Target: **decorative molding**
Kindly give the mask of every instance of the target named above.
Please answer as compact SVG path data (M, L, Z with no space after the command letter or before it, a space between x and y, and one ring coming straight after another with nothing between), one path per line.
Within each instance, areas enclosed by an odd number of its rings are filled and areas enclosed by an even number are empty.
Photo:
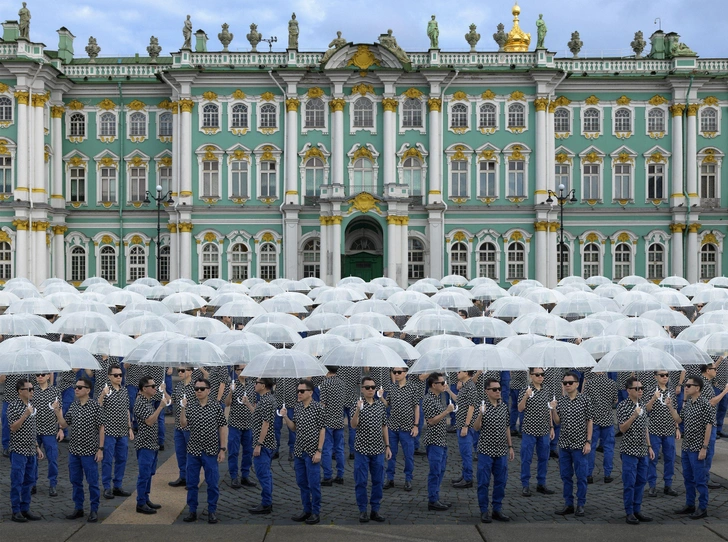
M322 98L320 97L324 96L324 90L319 87L312 87L310 88L309 88L306 94L309 99Z
M594 95L592 95L585 99L585 104L588 105L598 105L600 101L599 98Z
M218 99L218 94L212 91L205 91L202 95L203 99L210 101L216 102Z
M625 95L623 95L616 100L616 104L620 106L626 106L630 104L631 103L631 99Z
M369 94L374 94L374 90L373 86L363 83L354 86L351 90L351 96L358 93L362 96Z
M428 107L430 111L433 111L440 112L442 107L442 100L439 98L429 98L427 104L428 102Z
M413 99L421 99L423 95L423 93L419 90L415 88L409 88L409 89L402 93L402 96Z
M105 111L113 110L117 107L116 106L115 102L114 102L108 98L104 98L102 101L97 104L98 108Z
M375 210L380 213L382 212L377 203L377 199L369 193L361 192L354 198L346 202L351 205L353 210L357 210L363 213L367 213L372 210Z
M142 111L146 108L146 104L137 99L135 99L126 106L129 109L133 111Z
M518 90L514 90L508 97L508 101L525 101L525 95L522 91Z
M648 103L653 106L658 106L663 105L669 103L669 101L664 97L660 95L656 95L654 96L648 100Z

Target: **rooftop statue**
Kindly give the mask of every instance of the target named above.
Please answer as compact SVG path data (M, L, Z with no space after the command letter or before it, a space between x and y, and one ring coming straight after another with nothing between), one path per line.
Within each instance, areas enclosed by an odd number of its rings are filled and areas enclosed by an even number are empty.
M29 39L29 28L31 16L30 10L27 7L26 2L22 2L22 8L18 11L19 21L19 34L21 38Z
M257 31L257 26L254 22L250 26L250 33L247 34L246 37L252 47L251 52L257 52L257 46L262 40L262 34Z
M439 30L435 15L432 15L427 27L427 34L430 40L430 49L435 49L439 48Z
M218 38L223 46L223 51L227 52L229 44L230 44L234 37L234 34L229 32L229 25L226 23L222 23L222 31L218 34Z
M547 31L547 27L542 14L539 14L539 18L536 22L537 30L537 40L536 49L540 49L544 48L544 42Z
M294 12L290 21L289 20L288 29L289 33L288 40L288 49L298 49L299 26L297 21L295 12Z
M469 26L470 31L466 35L465 33L465 38L467 42L470 46L470 52L475 52L476 45L480 39L481 35L476 32L476 26L474 23Z
M378 39L382 46L391 51L395 56L399 60L404 63L409 63L410 59L406 53L402 48L398 46L396 39L393 35L392 29L388 29L387 34L382 34Z
M342 35L342 31L337 31L337 37L330 42L328 46L329 48L324 54L321 60L322 64L329 60L334 53L341 48L347 43L347 40L341 37Z
M191 16L188 14L182 30L183 36L185 40L183 44L182 49L191 49L191 43L192 29Z

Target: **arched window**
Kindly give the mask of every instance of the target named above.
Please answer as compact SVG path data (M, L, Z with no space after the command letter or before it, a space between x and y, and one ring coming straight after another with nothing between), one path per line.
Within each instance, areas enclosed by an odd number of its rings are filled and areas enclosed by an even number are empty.
M525 248L522 242L513 242L508 246L507 257L507 278L509 281L516 280L521 280L525 278Z
M483 242L478 249L478 261L479 265L478 274L479 277L485 277L493 279L497 279L497 248L495 244L491 242Z
M600 132L600 113L598 109L592 108L588 108L583 113L583 132Z
M479 113L479 128L484 129L492 128L496 128L496 114L497 112L495 104L487 103L480 106Z
M312 157L305 164L305 196L316 196L320 195L320 188L324 181L324 163L320 158Z
M584 279L600 275L600 249L596 243L590 243L585 246L583 252L583 258L582 273Z
M13 109L12 100L6 96L2 96L0 99L0 121L13 121Z
M364 158L360 158L355 161L353 169L353 194L355 194L363 191L376 192L374 185L373 170L373 163L369 160Z
M248 109L247 105L239 103L240 104L236 104L232 107L231 128L248 128Z
M70 134L71 137L85 137L85 116L81 113L75 113L70 116L69 122Z
M130 115L130 120L129 135L134 136L141 137L146 136L146 115L141 112L135 112Z
M614 276L613 279L618 280L623 278L631 274L632 251L630 246L626 243L618 243L615 248Z
M523 104L517 103L509 106L508 111L508 128L520 128L525 127L525 108Z
M468 128L468 107L464 104L454 104L451 109L451 128Z
M219 270L220 263L218 246L213 243L206 243L202 249L202 281L214 278L220 278L220 268Z
M100 248L99 254L100 260L99 264L100 276L111 283L116 282L117 278L117 260L115 247L111 245L105 245Z
M565 277L570 275L569 264L569 251L568 247L566 243L558 243L556 256L557 262L557 280L560 280ZM562 260L562 254L563 256L563 263Z
M616 110L615 115L615 132L631 132L631 110L623 108Z
M408 237L408 279L413 280L417 280L425 277L425 248L423 243L420 239L413 237Z
M665 277L665 272L664 247L658 243L653 243L648 248L648 260L647 279L661 279Z
M649 111L648 116L648 132L665 132L665 114L663 110L658 108L654 108Z
M270 104L266 104L261 107L260 112L260 128L276 128L277 124L276 120L277 114L277 109L275 105Z
M450 273L462 276L468 278L468 249L466 244L462 242L458 242L452 245L450 253L450 266L451 270Z
M160 282L170 282L170 271L171 267L170 262L170 245L165 245L160 248L159 253L160 262L159 269L160 272L157 278Z
M12 252L11 245L7 242L0 242L0 279L4 280L8 280L12 278Z
M323 128L325 124L324 121L324 111L325 113L324 103L321 99L317 98L307 100L305 107L305 128Z
M271 243L264 243L260 248L260 276L263 280L270 281L277 278L277 254L275 246Z
M116 115L110 112L106 112L101 114L100 119L100 136L107 137L116 137Z
M159 128L159 137L173 137L173 117L172 113L168 112L161 113L158 118Z
M138 245L130 247L129 256L129 275L128 279L131 283L136 280L147 276L147 269L146 254L144 248Z
M350 247L350 252L372 251L376 251L376 247L373 241L366 237L361 237L354 240Z
M717 247L711 243L707 243L702 246L700 250L700 280L707 281L717 276L718 269L717 268L717 258L718 254Z
M706 108L701 111L700 118L700 132L717 132L717 113L715 109L711 108Z
M249 166L247 160L234 160L230 162L231 184L231 196L234 197L245 198L249 197L248 192L248 182Z
M320 243L319 239L309 239L303 247L303 277L313 277L320 278Z
M404 161L403 168L403 178L404 184L409 185L410 196L419 196L423 195L422 184L422 167L420 161L415 158L408 158Z
M555 132L571 132L571 126L570 113L568 109L562 108L558 108L554 113L554 128Z
M422 104L421 100L414 98L407 98L404 102L402 110L403 114L403 127L414 127L419 128L423 126L422 109Z
M359 128L370 128L374 126L373 121L373 102L367 98L363 97L356 100L354 104L354 121L353 126Z
M71 249L70 268L70 279L74 282L81 282L86 279L86 250L80 246L76 246Z
M203 128L217 128L219 125L219 107L215 104L206 104L203 108Z
M231 273L230 280L235 281L242 281L249 278L249 254L247 246L242 243L236 243L231 249Z

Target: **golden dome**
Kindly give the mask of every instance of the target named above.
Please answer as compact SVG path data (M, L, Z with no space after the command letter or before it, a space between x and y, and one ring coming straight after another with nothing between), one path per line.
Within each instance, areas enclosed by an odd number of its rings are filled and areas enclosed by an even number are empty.
M516 2L512 9L513 18L513 26L508 35L504 50L508 52L527 52L531 39L531 35L522 31L519 25L519 20L520 8Z

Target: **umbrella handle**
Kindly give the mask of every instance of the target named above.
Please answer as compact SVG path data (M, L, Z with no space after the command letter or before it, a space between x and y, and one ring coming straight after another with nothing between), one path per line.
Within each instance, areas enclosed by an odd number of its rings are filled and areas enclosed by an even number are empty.
M238 397L237 400L238 403L242 405L245 403L240 399L242 398Z
M481 403L480 409L482 414L484 414L486 409L486 407L485 400L482 400Z
M276 410L276 415L280 417L282 417L282 413L281 415L280 410ZM286 408L285 403L286 402L283 402L282 407L284 409Z
M231 391L235 391L236 385L234 380L232 380L231 383L230 387Z
M456 403L454 403L455 406L454 407L452 411L452 413L456 413L458 410L458 404ZM449 403L452 404L453 404L453 403L451 399L449 399Z
M550 404L549 402L547 405L549 409L549 410L553 410L553 408ZM556 401L556 398L554 394L553 399L553 401Z
M48 406L50 410L54 410L52 403L48 403Z
M377 389L377 397L382 398L384 394L383 386L382 388L381 385L378 391Z

